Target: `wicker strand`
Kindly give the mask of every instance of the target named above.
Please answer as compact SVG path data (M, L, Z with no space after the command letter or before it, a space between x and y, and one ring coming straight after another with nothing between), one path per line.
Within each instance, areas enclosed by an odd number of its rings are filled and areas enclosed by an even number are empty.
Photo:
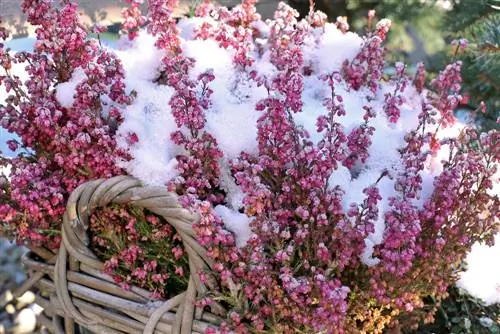
M193 276L196 274L191 274L188 286L186 293L186 297L184 301L181 329L181 334L189 334L191 331L194 315L194 303L196 299L196 292L197 294L195 283Z
M155 328L158 322L163 314L178 306L182 301L185 297L186 293L182 293L165 302L164 304L155 311L153 313L149 318L146 324L145 328L143 332L145 334L153 334Z
M84 316L74 305L71 299L68 289L68 283L66 269L67 271L67 251L64 243L60 246L59 252L58 259L55 266L55 284L57 296L61 302L63 308L66 313L73 318L79 322L86 323L90 325L94 325L97 323L95 321L89 318Z

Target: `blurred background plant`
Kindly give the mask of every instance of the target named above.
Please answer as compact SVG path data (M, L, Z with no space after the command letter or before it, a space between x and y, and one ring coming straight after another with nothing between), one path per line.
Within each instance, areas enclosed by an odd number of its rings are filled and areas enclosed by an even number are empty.
M468 107L473 111L483 100L488 110L483 114L477 116L477 120L483 129L487 130L499 126L497 122L500 110L500 0L455 0L451 10L445 17L442 23L443 29L446 29L447 38L466 38L469 42L469 46L460 57L464 64L462 74L464 82L464 90L470 97Z
M434 317L434 322L429 324L422 324L417 331L418 334L437 333L443 333L464 334L468 333L481 334L496 334L500 333L500 304L495 304L487 306L480 300L471 296L461 289L456 287L452 287L448 289L449 297L441 302ZM428 306L434 306L434 300L428 300ZM415 333L416 332L409 332L406 334Z

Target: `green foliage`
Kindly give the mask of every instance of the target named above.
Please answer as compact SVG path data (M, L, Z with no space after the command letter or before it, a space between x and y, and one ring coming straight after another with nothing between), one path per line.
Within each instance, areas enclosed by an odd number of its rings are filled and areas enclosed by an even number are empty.
M464 334L470 333L479 334L500 334L500 305L485 306L480 300L473 298L454 286L448 289L449 297L442 301L435 316L435 321L431 324L421 325L417 332L422 334L433 333L441 333ZM435 306L432 300L428 300L428 306Z
M476 25L481 21L485 20L489 16L494 13L495 7L495 3L500 7L500 0L463 0L459 1L455 0L452 9L444 22L447 27L446 31L459 33L465 30L473 29L474 30L478 28L473 26Z
M487 107L487 113L478 115L478 121L485 130L499 127L496 121L500 114L500 0L464 0L455 4L452 10L447 16L443 27L447 31L449 39L456 38L465 38L469 40L470 44L459 58L463 61L463 70L464 90L470 97L469 105L471 109L476 109L483 100Z
M91 249L101 260L106 262L105 268L114 258L117 264L110 269L111 273L116 282L142 287L163 297L173 295L186 289L189 276L189 266L187 256L183 249L182 243L174 228L163 218L154 214L148 210L130 205L118 205L114 204L106 207L97 209L93 214L90 221ZM126 259L126 254L131 247L136 247L140 250L136 259L129 263ZM134 270L145 270L147 275L143 278L134 275ZM173 253L173 248L182 249L183 254L177 259ZM165 278L160 281L155 279L154 275L161 275ZM147 267L152 261L156 263L155 268ZM184 274L178 274L180 269Z

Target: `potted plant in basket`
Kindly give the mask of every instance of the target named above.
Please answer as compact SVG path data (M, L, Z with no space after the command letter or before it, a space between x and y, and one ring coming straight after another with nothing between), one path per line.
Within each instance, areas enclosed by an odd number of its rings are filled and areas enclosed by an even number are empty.
M76 323L97 332L122 333L258 332L281 333L380 333L389 328L413 328L423 319L430 322L436 309L424 309L423 298L442 299L456 278L461 262L475 241L491 242L498 227L499 200L493 184L498 181L498 132L478 134L472 125L456 124L453 112L460 101L460 62L454 60L428 84L423 64L412 73L403 63L395 63L393 75L386 73L383 44L392 22L382 19L362 37L351 32L345 19L332 23L312 6L308 17L298 21L298 12L281 3L272 20L262 21L252 0L246 0L231 10L208 2L200 3L193 18L174 19L175 1L150 0L147 19L139 12L140 0L130 1L124 12L126 33L118 50L110 50L89 37L73 3L63 0L59 8L44 0L25 0L22 5L30 23L37 26L34 51L15 54L0 48L1 83L8 95L0 105L0 124L19 138L8 143L17 156L1 161L12 170L1 186L0 218L6 232L34 249L24 262L32 270L30 282L38 287L38 299L54 322L46 325L55 331L73 332ZM460 40L457 51L466 45Z

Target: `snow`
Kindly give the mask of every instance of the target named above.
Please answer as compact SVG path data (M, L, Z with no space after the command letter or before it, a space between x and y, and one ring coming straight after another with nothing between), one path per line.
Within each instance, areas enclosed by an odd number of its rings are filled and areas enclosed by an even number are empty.
M252 27L259 31L260 35L260 37L265 38L266 38L269 36L270 30L269 26L262 20L260 20L252 22Z
M191 18L181 18L177 24L177 28L179 29L179 34L182 39L187 40L193 39L195 36L195 29L201 26L203 22L215 23L212 19L208 18L189 17Z
M263 87L258 88L246 75L237 73L233 67L231 51L220 48L216 42L211 40L203 41L198 40L194 41L186 41L183 47L185 56L196 58L196 64L192 75L193 79L200 73L212 69L216 79L210 85L213 91L211 99L212 105L206 116L207 123L206 128L216 139L219 146L225 154L227 159L235 159L242 151L257 153L257 120L260 115L255 110L255 104L267 94Z
M343 166L339 166L337 170L336 170L331 174L329 179L328 182L328 189L332 189L338 186L343 190L346 192L350 189L349 188L351 182L351 178L352 178L350 170Z
M250 221L250 218L244 214L238 212L230 209L223 205L219 205L214 208L216 213L222 220L226 228L235 235L236 241L236 246L241 247L245 246L250 237L252 233L249 225Z
M132 175L142 180L145 184L155 186L163 186L168 181L178 176L175 156L182 152L170 140L170 134L178 129L169 110L168 103L173 93L172 89L165 85L158 85L153 82L159 73L158 69L161 62L162 53L154 47L155 38L142 31L138 37L128 49L114 51L122 61L126 74L125 82L127 89L137 91L137 96L129 106L123 111L124 121L118 129L118 145L129 150L134 159L127 161L119 161L118 164ZM135 134L139 141L130 147L127 138L131 134Z
M487 317L480 317L479 320L481 325L488 328L493 326L494 322L491 318Z
M435 175L439 174L442 170L442 165L441 160L447 160L449 157L450 150L448 145L442 145L440 149L435 156L429 157L428 162L430 171ZM465 128L464 124L460 122L456 122L453 126L450 126L445 128L441 128L437 133L437 138L440 140L448 138L454 138L458 137L461 131Z
M158 75L163 53L154 46L155 38L149 34L143 31L141 31L136 39L125 49L113 50L121 60L126 72L126 82L127 86L130 90L141 88L144 83L153 81Z
M236 183L233 176L230 173L228 161L222 158L219 163L221 167L220 184L222 190L226 191L226 200L230 209L236 210L236 211L244 207L243 202L244 194L241 188Z
M466 271L461 274L457 286L461 287L473 296L479 298L487 305L500 303L500 267L499 263L500 257L500 232L495 235L495 245L492 247L478 243L474 244L471 251L466 258L466 262L468 267Z
M365 248L361 256L361 261L370 267L379 263L379 259L373 257L374 246L382 243L383 239L383 234L385 230L385 223L384 214L389 208L389 198L396 195L396 192L394 188L394 181L387 177L383 177L377 184L381 198L377 205L378 211L378 218L374 223L374 232L369 234L365 241ZM376 180L382 175L384 169L365 169L354 179L346 186L348 190L343 198L343 205L344 211L347 211L352 203L361 204L367 196L363 192L364 189L373 185Z
M359 53L363 40L360 36L352 32L348 32L344 34L332 23L326 23L324 33L321 38L319 43L319 47L312 57L317 59L317 67L326 72L331 72L340 70L343 63L346 59L350 61Z
M80 66L74 70L70 79L66 82L61 83L56 86L56 91L55 95L56 99L62 107L67 108L71 108L74 102L76 93L76 89L79 84L87 79L87 77L84 71Z
M154 85L150 81L137 79L135 87L138 93L137 97L132 104L124 110L124 122L120 125L118 135L119 135L118 144L123 147L129 147L127 140L129 134L137 134L138 142L128 148L134 159L126 162L121 161L120 165L132 175L142 180L146 185L161 186L178 175L176 168L175 156L182 151L170 141L170 134L177 130L176 125L170 112L165 112L166 107L173 92L169 87Z
M10 166L6 166L4 167L0 167L0 182L1 180L1 176L4 176L9 179L10 178L11 168Z

